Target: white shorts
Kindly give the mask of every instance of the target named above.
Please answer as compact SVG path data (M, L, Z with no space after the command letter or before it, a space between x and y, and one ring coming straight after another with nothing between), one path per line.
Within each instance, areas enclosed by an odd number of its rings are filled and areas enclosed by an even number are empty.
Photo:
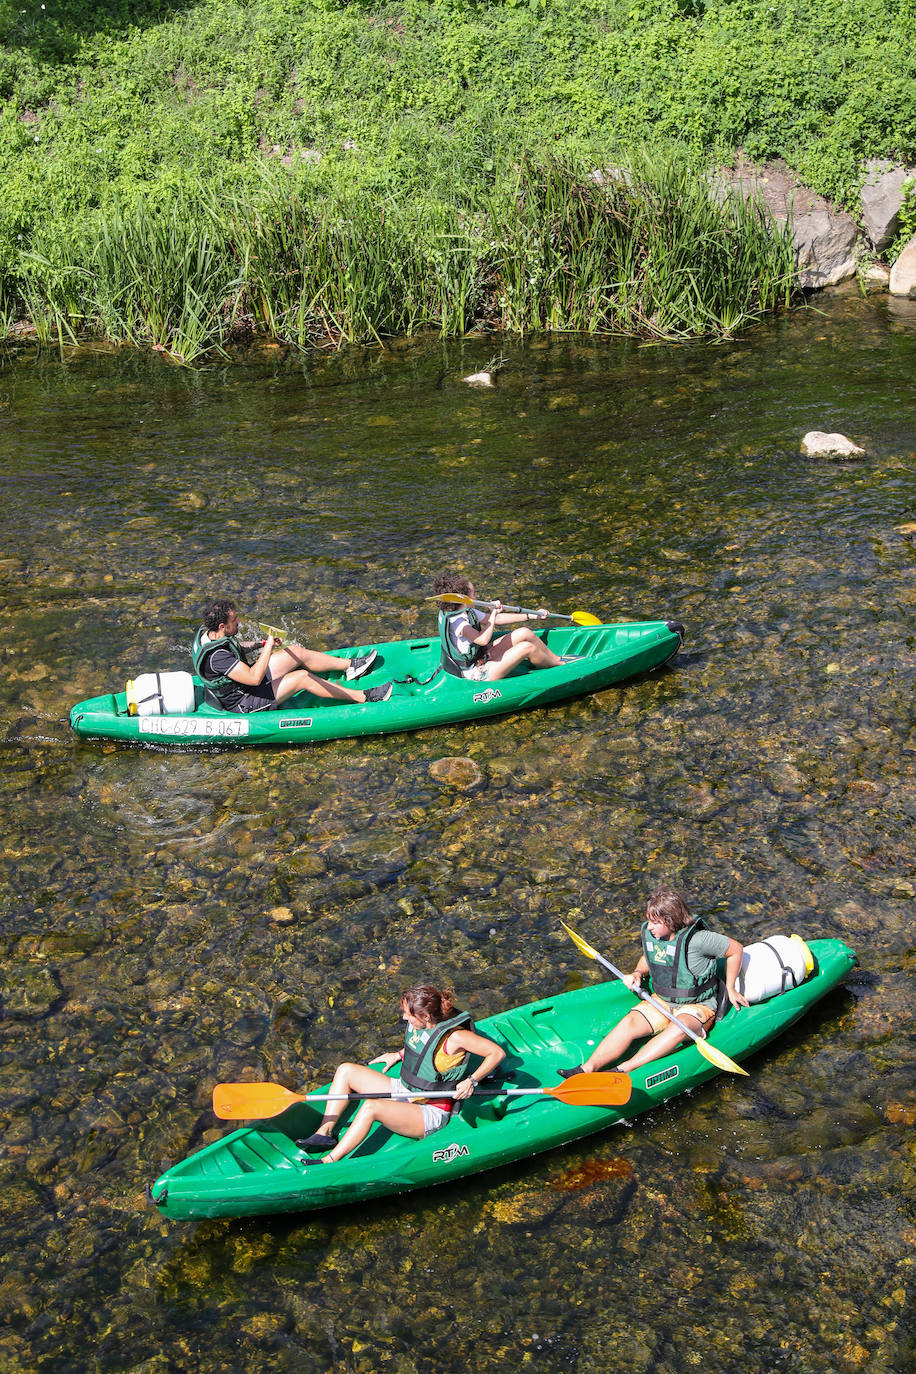
M412 1103L420 1108L424 1125L424 1134L428 1136L448 1124L452 1114L451 1110L432 1105L427 1101L414 1099ZM400 1079L392 1079L391 1083L392 1099L397 1100L408 1100L414 1090L409 1089Z
M489 664L486 660L470 666L461 671L461 677L466 680L477 681L482 681L487 680Z

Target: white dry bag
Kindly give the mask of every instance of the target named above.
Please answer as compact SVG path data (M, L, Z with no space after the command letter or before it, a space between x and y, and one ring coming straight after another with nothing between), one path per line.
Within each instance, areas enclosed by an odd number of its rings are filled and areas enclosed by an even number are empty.
M753 1005L800 985L814 968L814 959L807 945L798 935L786 936L776 935L744 948L740 973L736 980L736 988Z
M195 711L195 690L192 675L185 671L142 674L127 683L126 695L129 714L142 716L187 714Z

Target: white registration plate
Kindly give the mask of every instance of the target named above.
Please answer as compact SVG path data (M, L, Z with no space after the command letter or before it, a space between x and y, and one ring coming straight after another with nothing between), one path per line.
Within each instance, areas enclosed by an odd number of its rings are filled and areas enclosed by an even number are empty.
M212 739L246 737L249 733L249 721L243 717L239 716L228 719L188 716L159 717L145 716L139 718L139 731L141 735L162 736L176 738L193 738Z

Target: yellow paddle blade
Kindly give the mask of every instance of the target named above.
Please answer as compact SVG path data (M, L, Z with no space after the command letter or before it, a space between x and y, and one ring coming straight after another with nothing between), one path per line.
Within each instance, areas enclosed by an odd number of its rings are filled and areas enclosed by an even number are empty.
M300 1095L296 1095L280 1085L266 1082L250 1083L229 1083L217 1084L213 1091L213 1110L216 1116L228 1120L259 1120L277 1115L295 1103L305 1099Z
M471 597L456 593L442 593L424 598L427 601L432 601L469 607L473 606L474 602Z
M579 950L588 957L599 961L598 952L561 920L560 923L567 932Z
M604 623L600 619L589 613L578 611L571 614L570 619L577 625L590 627L602 625Z
M710 1045L706 1040L698 1038L694 1042L702 1056L717 1067L723 1070L745 1076L751 1075L733 1060L722 1052Z
M618 1072L580 1073L556 1086L545 1090L551 1096L568 1105L589 1106L609 1106L622 1105L629 1101L632 1090L631 1080L627 1074Z
M285 640L285 631L281 629L265 623L258 623L258 629L265 637L272 636L276 639Z

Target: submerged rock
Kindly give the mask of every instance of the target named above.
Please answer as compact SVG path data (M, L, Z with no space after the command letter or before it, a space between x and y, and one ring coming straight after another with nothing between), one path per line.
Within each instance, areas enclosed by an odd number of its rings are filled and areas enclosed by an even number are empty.
M488 371L482 371L476 373L470 374L461 379L466 383L477 388L491 388L495 386L494 374Z
M864 455L865 451L841 434L812 431L806 434L802 441L802 452L808 456L853 459Z
M483 772L475 761L466 757L446 757L433 762L429 769L431 776L441 783L446 783L464 790L469 790L482 782Z
M0 980L0 1006L5 1017L38 1018L47 1015L62 996L61 987L55 972L44 964L37 964L30 961L6 967Z

